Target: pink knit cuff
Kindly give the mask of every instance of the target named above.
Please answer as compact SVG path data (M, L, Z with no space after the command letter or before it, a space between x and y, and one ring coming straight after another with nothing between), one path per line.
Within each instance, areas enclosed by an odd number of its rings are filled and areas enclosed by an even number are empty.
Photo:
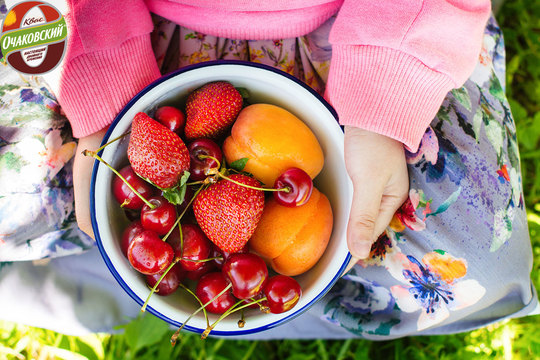
M71 124L74 136L78 138L89 135L109 125L126 103L138 92L160 75L152 49L150 41L150 35L141 35L125 41L120 47L84 54L73 59L68 63L64 65L58 96L59 101Z
M326 97L339 114L340 124L353 126L388 136L401 142L412 152L416 152L424 132L437 113L447 93L455 87L455 83L446 75L429 68L416 58L400 51L388 48L373 46L334 46L330 71L326 91Z

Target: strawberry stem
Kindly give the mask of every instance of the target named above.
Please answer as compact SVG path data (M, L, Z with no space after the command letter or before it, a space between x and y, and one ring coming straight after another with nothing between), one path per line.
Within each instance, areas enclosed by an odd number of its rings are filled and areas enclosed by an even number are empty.
M90 156L101 162L117 175L130 189L132 191L148 206L152 209L153 209L157 206L150 202L139 193L121 174L103 159L98 155L96 151L85 150L81 153L85 156Z
M141 308L140 312L144 312L153 293L155 293L157 288L163 279L176 263L180 260L179 258L175 258L173 261L167 268L160 277L156 283L152 288L150 293L146 299L146 300Z

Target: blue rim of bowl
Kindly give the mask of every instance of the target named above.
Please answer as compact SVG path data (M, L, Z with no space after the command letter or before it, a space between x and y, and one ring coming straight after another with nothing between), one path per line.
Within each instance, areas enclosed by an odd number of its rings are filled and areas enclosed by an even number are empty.
M301 86L308 91L314 96L328 109L338 123L338 115L331 105L320 95L310 87L293 76L280 70L267 65L245 61L229 60L216 60L187 66L163 76L159 78L144 88L129 101L115 118L105 135L101 145L105 145L116 125L128 110L143 96L153 88L173 77L185 72L209 66L222 65L238 65L245 66L267 70L288 78ZM302 308L279 320L256 328L236 331L227 331L213 330L211 335L222 336L232 336L247 335L265 331L278 326L295 318L307 311L329 291L341 276L351 259L351 255L349 252L344 262L338 272L325 288L313 299ZM122 278L113 265L104 248L101 239L95 215L95 184L99 162L95 161L91 178L90 201L91 221L97 245L101 255L106 265L113 276L127 294L140 305L143 306L144 300L138 297L130 287ZM179 327L182 323L172 319L156 310L148 305L147 311L172 325ZM205 330L187 325L183 328L196 333L200 333ZM98 154L101 155L103 150Z

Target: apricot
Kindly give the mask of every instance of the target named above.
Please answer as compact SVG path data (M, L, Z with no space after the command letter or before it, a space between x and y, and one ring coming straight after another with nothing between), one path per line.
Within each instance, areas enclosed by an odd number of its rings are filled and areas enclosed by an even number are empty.
M269 197L266 201L262 217L252 237L248 242L250 249L264 258L277 273L290 276L302 274L314 266L323 254L326 248L332 232L333 222L333 215L331 206L327 197L314 187L308 203L298 207L286 207L277 203L273 197Z
M320 172L324 164L324 157L322 149L316 137L307 125L297 117L288 111L278 106L267 104L253 104L243 109L239 114L231 130L231 135L225 139L223 146L224 157L229 164L234 161L243 158L249 158L243 170L252 174L264 184L271 187L278 176L290 167L298 167L305 171L313 178Z

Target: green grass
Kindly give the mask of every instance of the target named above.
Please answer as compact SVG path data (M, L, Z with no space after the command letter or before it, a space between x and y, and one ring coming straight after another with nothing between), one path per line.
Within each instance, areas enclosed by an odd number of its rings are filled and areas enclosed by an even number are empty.
M528 359L540 359L540 316L510 320L467 333L443 336L414 337L382 342L372 342L364 340L330 341L235 341L211 338L201 342L195 334L184 333L175 347L171 347L168 340L173 333L165 323L152 316L146 316L129 323L117 334L94 334L82 337L66 336L52 331L0 321L0 359L176 359L284 359L299 360L316 359ZM499 11L498 19L504 32L507 50L507 90L516 122L521 153L523 180L535 261L532 276L536 288L540 290L540 151L539 147L540 131L540 2L528 0L507 0Z

